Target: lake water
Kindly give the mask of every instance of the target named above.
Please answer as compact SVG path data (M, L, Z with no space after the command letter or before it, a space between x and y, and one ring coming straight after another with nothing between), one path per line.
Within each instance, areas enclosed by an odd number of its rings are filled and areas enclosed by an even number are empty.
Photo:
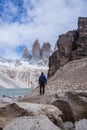
M32 89L28 88L9 88L11 89L4 88L0 88L0 96L12 96L10 97L17 96L22 96L26 95L32 91Z

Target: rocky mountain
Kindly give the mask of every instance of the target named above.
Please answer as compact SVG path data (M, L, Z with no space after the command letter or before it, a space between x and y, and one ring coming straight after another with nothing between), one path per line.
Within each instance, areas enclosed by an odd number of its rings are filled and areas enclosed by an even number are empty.
M46 42L48 43L43 43L42 47L40 47L40 43L38 39L36 40L35 41L32 48L32 55L29 54L27 46L25 49L24 47L23 57L22 55L22 60L28 60L30 64L34 64L35 65L36 64L41 66L42 65L43 66L44 65L48 66L49 59L50 55L51 57L52 51L50 43Z
M51 46L49 42L45 43L44 43L41 49L41 56L39 56L43 59L48 59L52 53Z
M40 59L40 44L38 39L34 42L32 52L32 58L38 60L36 59Z
M53 53L49 59L49 66L48 77L50 77L59 69L63 66L70 61L75 60L76 60L87 57L87 20L86 16L84 19L84 17L80 17L78 20L78 29L76 30L70 31L65 34L59 36L59 39L57 41L58 50L57 50Z
M16 83L14 79L9 77L10 76L5 75L7 74L3 72L0 72L0 88L23 88L24 87L22 83L19 83L17 80ZM2 70L0 69L0 71L4 71ZM5 69L4 68L4 70L5 70Z
M39 66L39 67L34 65L30 65L28 61L21 61L23 60L19 61L19 60L12 62L5 61L5 58L4 60L4 64L3 61L3 57L2 60L0 62L0 88L34 88L38 86L38 78L42 71L47 75L48 67Z
M25 46L22 58L25 59L26 59L30 60L32 57L29 53L27 46L26 48Z

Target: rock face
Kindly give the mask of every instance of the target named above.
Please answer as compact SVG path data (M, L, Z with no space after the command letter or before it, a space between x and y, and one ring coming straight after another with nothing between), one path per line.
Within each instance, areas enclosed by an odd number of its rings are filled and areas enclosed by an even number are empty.
M59 36L59 39L57 41L58 50L54 52L52 56L50 57L49 62L49 66L48 77L51 77L56 71L58 69L63 66L68 62L72 60L75 60L87 57L87 18L79 18L78 21L78 29L73 31L70 31L67 33Z
M21 60L22 60L26 61L25 60L29 61L29 63L33 65L33 64L36 65L34 64L41 66L45 66L43 65L48 66L49 58L51 56L52 52L51 46L49 42L45 43L44 42L42 47L40 47L40 44L38 38L34 43L32 49L32 55L29 54L27 46L26 48L25 46L24 50L22 58L16 65L19 65Z
M40 44L38 38L33 45L32 56L34 59L39 59L40 57Z
M82 58L84 59L70 61L70 62L65 65L58 70L57 70L55 74L50 78L46 87L46 92L49 91L47 92L51 91L49 92L53 91L53 92L61 89L62 90L67 90L65 91L70 90L70 91L72 90L76 90L83 89L81 90L85 89L83 90L87 89L87 58Z
M22 58L29 59L30 60L32 56L29 54L27 46L26 48L25 46Z
M87 57L87 18L79 18L78 23L78 38L76 42L77 49L72 52L71 60L85 58L83 57Z
M51 46L48 42L46 43L44 43L41 49L41 58L48 59L52 53Z

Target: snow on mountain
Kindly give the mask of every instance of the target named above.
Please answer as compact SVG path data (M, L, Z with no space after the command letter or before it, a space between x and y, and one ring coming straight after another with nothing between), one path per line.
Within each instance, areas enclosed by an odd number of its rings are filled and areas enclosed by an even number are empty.
M4 60L4 63L2 58L0 61L0 87L3 88L1 87L8 88L25 88L23 87L28 88L32 88L30 87L34 88L38 86L38 78L40 74L42 71L46 74L47 74L48 68L48 67L43 65L43 66L36 64L31 65L33 64L31 64L27 61L19 60L15 61L11 61L9 62L8 60Z

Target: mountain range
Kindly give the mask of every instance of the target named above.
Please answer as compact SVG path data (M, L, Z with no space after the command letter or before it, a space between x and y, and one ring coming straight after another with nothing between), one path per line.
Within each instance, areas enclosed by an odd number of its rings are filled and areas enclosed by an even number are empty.
M46 65L45 67L43 66L33 65L29 64L29 62L27 61L20 60L20 64L19 62L18 64L16 60L8 60L4 58L0 58L0 88L34 88L38 86L38 78L42 70L47 76L48 67Z
M0 57L0 88L34 88L38 86L38 78L40 74L43 71L47 76L48 66L49 58L52 53L51 45L48 43L44 43L42 47L40 47L40 44L38 38L34 43L32 49L32 55L30 55L27 47L24 48L23 54L21 58L16 60L12 59L11 61L11 59L7 59Z
M48 65L49 56L50 57L52 53L52 49L50 43L49 42L45 43L45 41L42 46L43 47L40 47L40 43L38 39L36 39L32 47L32 55L30 55L27 47L24 48L24 51L22 56L22 60L28 60L30 64L47 65L46 66Z

